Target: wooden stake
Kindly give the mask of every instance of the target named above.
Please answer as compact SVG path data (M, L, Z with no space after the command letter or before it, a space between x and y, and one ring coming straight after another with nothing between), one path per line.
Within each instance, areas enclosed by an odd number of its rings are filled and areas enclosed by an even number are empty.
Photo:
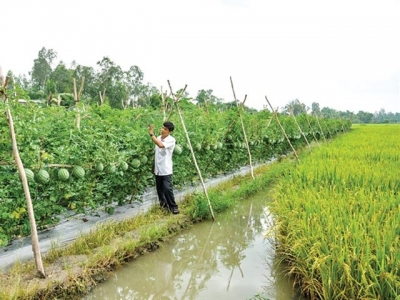
M9 125L10 132L12 143L13 154L22 183L26 201L27 205L27 209L30 223L31 233L32 248L34 255L35 262L37 270L40 276L44 278L46 277L41 256L39 239L38 237L36 224L32 202L27 179L23 164L19 154L14 127L12 115L10 110L7 106L6 111L6 115ZM7 95L3 94L4 102L8 103ZM8 76L3 86L5 91L8 81ZM0 82L1 87L2 82Z
M323 121L325 122L323 122L326 128L328 133L329 133L329 134L332 139L332 134L327 124L327 122ZM323 118L325 121L324 115Z
M293 117L298 128L300 132L304 138L308 146L310 153L311 151L311 147L307 139L307 138L301 128L296 119L296 118L293 113L293 109L292 108L290 112Z
M319 145L318 139L316 137L314 131L308 118L308 115L306 110L305 115L306 119L308 123L310 129L314 138L315 142Z
M298 161L299 163L300 161L300 160L298 156L296 151L290 141L285 131L278 118L276 112L274 115L276 120L282 131L285 137L293 151ZM267 96L265 96L265 98L270 107L273 112L274 110L272 106L267 98Z
M322 135L323 135L324 141L326 142L327 141L324 133L320 124L317 114L314 114L316 119Z
M241 112L244 106L244 104L247 98L247 96L246 94L242 104L239 104L239 103L236 97L233 84L232 77L230 77L231 85L235 101L238 108L239 117L241 122L242 131L244 136L245 141L249 159L249 163L251 172L251 175L254 181L255 178L252 164L252 160L251 153L247 137L246 133L242 116Z
M204 181L199 167L198 166L194 151L192 146L191 143L188 132L186 128L180 108L178 104L179 99L183 94L187 87L187 85L185 85L185 87L178 96L178 97L174 96L169 80L168 79L168 84L170 88L171 94L174 98L174 102L176 106L186 137L196 169L202 185L204 193L207 199L211 215L213 220L215 220L215 218L212 207Z
M86 78L82 77L79 93L77 91L76 81L74 77L73 79L74 91L75 109L77 113L76 117L76 124L79 132L80 130L80 123L81 119L78 103L80 101L80 97L83 90L84 80Z
M165 98L166 96L163 91L162 87L161 85L160 94L161 92L162 105L163 117L163 121L164 121L168 120L166 118L166 108L165 104L166 100Z

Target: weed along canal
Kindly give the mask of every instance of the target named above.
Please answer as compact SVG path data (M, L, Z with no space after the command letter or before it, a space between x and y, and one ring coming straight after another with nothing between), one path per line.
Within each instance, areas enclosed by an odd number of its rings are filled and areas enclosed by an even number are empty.
M105 282L100 284L89 294L82 298L86 300L97 299L244 299L271 299L288 300L301 299L293 289L293 282L283 275L274 253L273 241L266 237L272 225L272 220L268 211L266 193L262 192L240 202L236 206L221 214L214 221L207 221L196 224L161 245L160 249L141 256L119 269Z

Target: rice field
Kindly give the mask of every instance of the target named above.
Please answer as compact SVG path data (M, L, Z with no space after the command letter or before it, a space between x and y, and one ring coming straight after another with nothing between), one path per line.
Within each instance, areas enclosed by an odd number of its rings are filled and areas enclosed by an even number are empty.
M277 249L283 260L287 261L289 265L288 273L295 278L305 293L312 299L400 299L400 195L400 125L381 125L353 126L351 131L301 157L301 162L288 170L276 186L273 202L270 209L276 217Z

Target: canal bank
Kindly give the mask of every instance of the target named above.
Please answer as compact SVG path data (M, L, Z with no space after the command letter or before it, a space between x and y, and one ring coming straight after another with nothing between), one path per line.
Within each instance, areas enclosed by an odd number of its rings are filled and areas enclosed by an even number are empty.
M274 220L268 210L269 200L266 189L239 202L233 207L218 215L218 221L206 220L180 233L161 245L160 249L151 253L147 253L128 263L114 272L106 282L100 284L82 300L107 299L133 299L137 300L160 299L181 299L190 300L213 299L228 300L241 299L297 300L302 299L293 289L293 281L286 276L283 268L275 254L275 241L272 234Z
M35 269L32 262L18 264L12 268L8 274L1 274L3 299L44 299L45 295L52 298L73 298L86 293L99 282L105 280L113 270L144 253L158 248L162 243L202 218L199 214L194 218L197 213L207 207L201 193L194 193L182 198L180 215L174 216L149 208L147 212L119 221L103 222L104 226L96 224L88 233L64 247L52 247L44 257L47 279L39 279L35 274ZM219 180L219 184L210 188L209 194L217 213L226 209L242 199L271 184L288 167L281 163L259 166L255 171L256 179L252 180L247 170L242 175L234 174L227 180Z

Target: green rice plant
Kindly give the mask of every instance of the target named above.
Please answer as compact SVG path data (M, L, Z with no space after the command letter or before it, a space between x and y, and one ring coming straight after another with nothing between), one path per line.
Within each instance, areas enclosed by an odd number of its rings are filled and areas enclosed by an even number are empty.
M400 125L372 125L363 127L355 126L348 134L340 136L332 142L314 150L310 155L302 155L301 162L288 170L276 186L271 211L275 214L278 230L277 239L279 252L289 264L289 271L299 282L307 294L322 299L395 299L400 293L400 243L399 239L400 227L400 162L399 157Z

